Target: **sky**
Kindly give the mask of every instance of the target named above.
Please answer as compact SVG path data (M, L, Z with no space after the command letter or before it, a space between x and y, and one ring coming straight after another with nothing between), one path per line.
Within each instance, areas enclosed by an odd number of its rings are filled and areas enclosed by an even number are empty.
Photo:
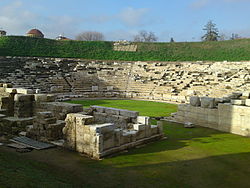
M206 23L211 19L216 24L220 33L229 36L233 33L236 33L243 37L250 37L250 0L0 0L0 29L6 30L8 35L25 35L31 28L36 28L42 31L46 38L54 38L61 34L72 39L78 34L84 31L95 31L102 32L107 40L113 41L118 40L132 40L134 35L142 30L154 32L160 41L168 42L172 36L176 42L186 41L200 41L201 37L204 33L203 28Z

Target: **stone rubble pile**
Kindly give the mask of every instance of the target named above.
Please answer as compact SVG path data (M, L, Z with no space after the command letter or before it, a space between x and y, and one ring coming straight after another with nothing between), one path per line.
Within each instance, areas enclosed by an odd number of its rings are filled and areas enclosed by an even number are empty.
M82 105L62 103L55 102L56 96L49 94L26 94L29 93L33 93L35 92L28 89L14 88L9 84L0 84L0 133L7 134L16 135L22 132L27 132L27 135L38 140L55 140L63 138L62 129L65 124L64 120L67 113L83 112Z
M33 125L29 131L27 136L28 136L37 140L48 141L54 140L58 140L63 138L62 129L63 129L65 125L65 121L61 120L57 120L57 119L53 114L53 113L48 111L46 112L38 112L36 115L37 118L34 121Z

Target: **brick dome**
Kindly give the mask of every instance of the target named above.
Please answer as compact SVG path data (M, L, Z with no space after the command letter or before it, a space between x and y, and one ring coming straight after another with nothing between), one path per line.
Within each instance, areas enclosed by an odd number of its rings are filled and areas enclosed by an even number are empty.
M42 32L40 30L36 29L31 29L28 33L27 31L27 36L40 38L44 38L44 36Z

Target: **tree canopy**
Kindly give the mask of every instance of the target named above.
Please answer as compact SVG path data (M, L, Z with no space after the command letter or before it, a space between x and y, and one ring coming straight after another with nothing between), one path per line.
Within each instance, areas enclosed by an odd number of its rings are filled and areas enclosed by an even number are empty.
M202 36L202 40L205 41L217 41L219 38L219 32L217 28L215 23L213 23L210 19L207 24L204 26L203 30L206 31L205 35Z

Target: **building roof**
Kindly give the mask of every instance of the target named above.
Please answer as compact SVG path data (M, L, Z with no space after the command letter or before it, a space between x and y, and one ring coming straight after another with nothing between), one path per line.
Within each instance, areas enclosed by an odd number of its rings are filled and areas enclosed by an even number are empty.
M37 29L31 29L28 33L27 31L27 35L33 35L41 37L44 37L43 33L39 30Z

